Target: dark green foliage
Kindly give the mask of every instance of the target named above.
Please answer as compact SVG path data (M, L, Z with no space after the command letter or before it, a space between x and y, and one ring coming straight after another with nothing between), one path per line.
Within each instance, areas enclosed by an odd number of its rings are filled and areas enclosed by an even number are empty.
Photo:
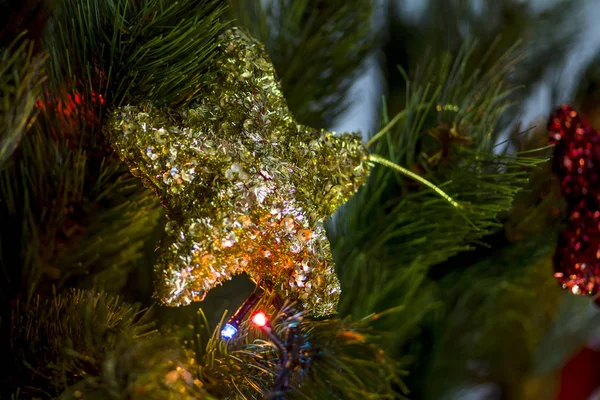
M409 85L405 108L395 126L383 137L374 143L373 151L399 164L419 172L437 184L463 206L457 208L428 189L379 166L375 166L368 183L342 212L336 226L333 241L344 289L351 293L370 293L368 302L358 301L351 295L342 300L343 312L358 316L380 311L390 306L404 304L408 310L414 308L406 304L408 293L416 293L413 301L426 301L420 298L427 295L427 283L423 281L429 267L442 262L461 251L468 250L482 237L500 229L501 225L497 219L498 213L508 210L515 195L527 180L527 169L538 164L540 160L493 154L494 127L507 104L506 76L515 61L512 53L507 54L487 73L467 70L470 51L466 48L455 60L445 56L438 62L429 62L430 70L423 71L418 81ZM452 129L455 136L468 138L461 142L438 142L432 139L436 131L448 131ZM442 153L437 161L430 161L432 153ZM415 286L424 286L416 292L409 290Z
M495 382L502 385L511 399L520 397L523 382L535 369L535 360L539 345L554 321L557 304L563 293L556 283L552 273L550 258L555 236L544 232L538 232L536 236L512 243L502 251L496 251L495 256L486 258L464 271L451 273L440 282L439 291L446 305L437 315L431 328L435 339L427 367L428 375L423 379L432 383L425 388L423 398L436 399L464 382Z
M2 321L2 330L10 330L10 359L15 369L11 369L12 377L11 384L20 383L22 396L39 396L46 398L56 395L85 376L101 374L106 357L125 341L136 341L155 335L146 313L141 312L139 308L121 304L118 299L102 294L97 295L90 292L70 290L47 301L36 297L29 306L18 303L12 312L12 319Z
M0 193L4 200L2 217L7 223L0 227L3 249L2 262L12 281L11 290L22 290L23 301L27 302L37 290L48 291L50 285L62 288L70 279L78 278L77 286L117 291L123 287L135 260L141 256L140 251L145 242L151 238L157 222L163 212L158 202L151 193L144 191L139 181L126 173L125 166L110 160L95 161L85 150L72 150L66 141L57 142L36 125L23 142L20 157L0 177ZM20 272L10 265L21 264Z
M22 136L31 125L36 117L35 103L41 93L44 77L42 67L45 60L45 56L34 56L33 51L33 43L28 40L24 40L22 35L8 46L0 50L0 97L1 101L0 108L0 170L17 146Z
M20 136L37 99L39 117L0 177L1 218L0 231L1 244L0 261L5 276L0 287L5 308L17 298L26 309L38 293L43 297L72 286L119 292L128 286L129 276L134 269L142 269L150 275L152 262L144 252L152 252L156 240L155 229L163 212L157 200L111 153L99 135L104 111L117 103L155 96L169 104L192 101L200 83L207 79L204 73L214 47L214 39L223 25L217 21L222 8L214 2L186 2L172 3L156 1L133 2L123 1L95 2L59 1L52 9L42 48L50 55L44 98L37 97L43 92L41 86L32 87L38 80L40 60L32 59L30 45L25 43L11 56L12 47L1 54L9 62L3 63L3 105L12 107L2 117L7 123L6 137L12 140ZM3 149L12 150L13 144L3 141ZM30 361L35 364L37 352L30 352ZM63 385L63 381L52 379L48 383ZM62 335L57 329L48 336ZM107 342L113 352L116 343Z
M72 399L80 398L105 399L119 399L212 398L203 391L201 382L195 379L187 369L191 369L188 358L180 344L172 337L161 335L154 329L150 314L134 305L123 303L116 297L84 291L70 290L49 300L36 299L28 308L19 304L14 310L11 324L3 324L2 329L10 329L10 356L15 368L10 378L12 387L19 385L19 398L49 398Z
M533 359L533 373L538 374L552 373L563 366L581 347L597 334L597 328L600 324L600 316L597 311L597 307L589 298L574 296L564 295L560 298L552 326L547 329L543 338L537 346Z
M480 44L471 59L477 66L485 69L493 64L494 60L521 39L523 52L527 55L511 73L511 81L516 85L525 85L523 89L513 95L513 99L522 100L535 89L539 83L551 83L556 90L557 80L556 67L566 61L566 57L574 45L583 25L576 21L582 19L581 12L588 0L562 0L537 4L546 8L541 14L536 14L528 1L512 0L502 0L478 3L468 0L423 0L421 7L425 10L421 18L408 19L401 11L401 2L391 1L387 3L390 22L385 26L387 39L383 45L385 56L382 68L387 79L389 108L393 112L401 111L405 94L405 81L397 73L398 65L409 72L421 65L427 65L432 58L448 50L455 55L465 43L475 37ZM505 115L505 123L512 123L516 113L510 112ZM488 58L488 63L481 63L492 45L494 57ZM552 101L558 101L554 92Z
M156 0L131 1L123 0L91 1L73 1L63 0L53 11L51 20L52 34L48 36L45 45L49 50L52 61L49 74L52 82L59 85L66 83L77 87L80 92L92 90L102 94L111 104L116 106L142 99L151 100L159 104L172 105L193 100L204 80L207 67L214 49L216 37L224 25L217 20L224 9L214 1L185 0L176 2Z
M370 318L354 322L349 319L340 320L336 319L315 322L311 321L306 321L302 328L306 330L309 343L313 343L316 349L320 350L313 360L312 368L306 380L299 380L295 388L293 397L305 399L386 399L405 398L401 395L407 391L405 387L398 377L400 371L397 365L377 345L378 339L371 326L373 321L383 316L375 315Z
M586 337L585 326L594 319L591 310L584 312L585 304L589 308L590 300L567 295L558 286L553 276L551 258L559 228L560 215L555 215L560 196L558 188L552 185L547 166L532 174L532 182L516 197L516 205L504 220L505 230L488 239L492 247L479 247L471 258L465 254L454 258L444 265L446 271L436 284L443 305L424 326L430 339L429 346L422 349L420 356L429 360L417 378L420 382L432 382L428 385L419 385L421 398L436 399L461 385L485 382L500 385L505 397L513 399L546 398L553 396L552 387L554 369L565 362Z
M277 0L270 2L263 2L251 0L231 0L228 14L235 22L248 28L252 34L264 43L279 76L288 105L299 121L306 125L326 128L346 109L350 101L347 95L354 78L359 73L366 58L373 49L375 38L371 22L373 5L373 0L320 0L316 1L300 0Z

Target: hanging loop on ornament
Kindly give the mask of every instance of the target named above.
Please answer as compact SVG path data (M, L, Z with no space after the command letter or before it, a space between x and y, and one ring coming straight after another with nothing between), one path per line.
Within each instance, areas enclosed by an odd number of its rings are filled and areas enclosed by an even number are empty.
M404 175L405 176L415 180L428 187L438 194L456 208L460 209L464 207L449 195L440 188L431 182L419 175L414 173L411 171L380 156L375 154L369 154L369 160L375 163L388 167Z

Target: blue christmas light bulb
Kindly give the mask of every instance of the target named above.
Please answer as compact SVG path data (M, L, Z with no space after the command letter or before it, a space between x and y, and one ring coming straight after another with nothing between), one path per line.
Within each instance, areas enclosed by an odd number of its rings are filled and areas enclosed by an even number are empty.
M234 337L238 330L236 327L228 323L223 327L221 331L221 335L224 339L228 340Z

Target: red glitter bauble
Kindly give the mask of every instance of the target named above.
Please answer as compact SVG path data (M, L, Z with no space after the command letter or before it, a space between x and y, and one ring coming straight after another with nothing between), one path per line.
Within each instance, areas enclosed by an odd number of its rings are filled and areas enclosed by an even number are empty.
M589 124L569 105L564 105L551 114L548 125L549 140L550 144L556 144L561 141L569 142L574 139L577 134L582 135L583 131L590 128Z
M560 236L553 260L556 279L563 288L568 289L577 294L595 295L599 292L600 279L600 134L589 125L571 106L564 105L551 115L548 125L549 142L555 144L553 169L560 179L561 192L567 201L568 224Z
M553 167L554 171L561 179L561 191L569 203L576 202L585 197L592 197L597 200L600 190L600 133L593 129L572 107L564 105L551 115L548 125L549 140L551 144L556 144L554 155L554 162Z
M576 206L571 214L569 223L560 236L554 256L554 275L562 287L571 291L576 294L594 295L598 293L600 282L600 209L590 209L588 204L584 201Z

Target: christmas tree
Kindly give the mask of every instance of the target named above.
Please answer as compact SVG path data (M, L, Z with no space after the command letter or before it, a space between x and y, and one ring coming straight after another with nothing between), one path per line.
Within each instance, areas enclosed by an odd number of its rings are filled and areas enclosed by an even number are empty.
M594 336L600 318L595 301L600 280L600 144L595 60L592 56L571 91L564 95L563 79L552 79L555 64L568 63L577 30L572 23L589 4L582 0L556 2L540 11L534 2L507 0L492 2L425 0L416 14L408 2L359 0L228 0L59 0L47 2L30 1L0 4L0 250L2 315L0 320L5 368L1 398L14 399L331 399L587 399L598 382L597 363L584 367L571 391L569 367ZM548 110L535 121L524 119L526 100L543 84L550 88ZM332 130L349 116L361 115L363 125L339 134Z

